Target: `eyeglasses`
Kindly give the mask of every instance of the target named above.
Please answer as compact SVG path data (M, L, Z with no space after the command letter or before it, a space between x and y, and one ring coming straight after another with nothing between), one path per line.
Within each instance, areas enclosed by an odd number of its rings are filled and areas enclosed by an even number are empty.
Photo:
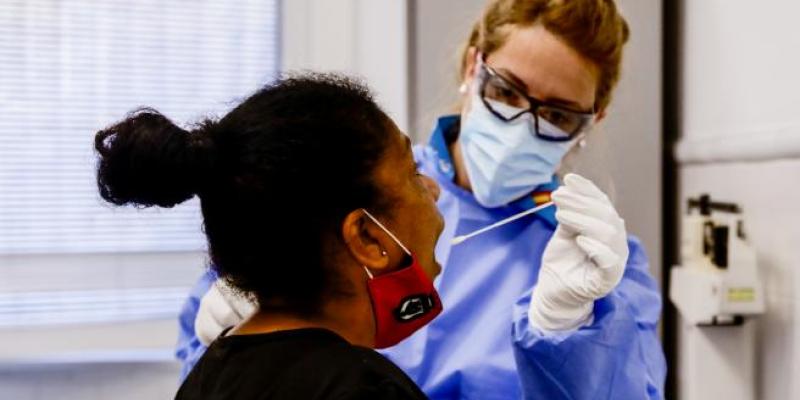
M544 140L553 141L570 141L588 129L594 116L593 112L578 111L559 106L549 104L527 95L522 89L499 74L484 62L481 62L479 71L480 95L482 101L492 114L504 121L509 122L518 118L526 113L532 113L536 135ZM547 129L540 124L540 118L559 129Z

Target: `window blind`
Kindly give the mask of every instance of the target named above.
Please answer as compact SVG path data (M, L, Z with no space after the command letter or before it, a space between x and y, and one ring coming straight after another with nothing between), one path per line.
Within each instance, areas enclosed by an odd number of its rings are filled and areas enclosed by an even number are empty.
M113 0L5 0L0 3L0 254L192 251L205 248L197 199L169 210L116 208L102 202L95 183L93 135L139 106L152 106L180 125L223 114L239 100L274 78L279 68L279 0L202 1L158 0L117 1Z

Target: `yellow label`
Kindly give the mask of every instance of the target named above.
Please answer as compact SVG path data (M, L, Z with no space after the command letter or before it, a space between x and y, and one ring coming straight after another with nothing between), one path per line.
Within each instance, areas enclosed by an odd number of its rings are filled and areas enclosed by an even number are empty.
M741 287L737 288L729 288L728 290L727 297L729 302L753 302L755 299L755 291L753 288L745 287Z
M533 199L534 203L538 205L541 204L551 201L551 194L549 193L537 193L533 195Z

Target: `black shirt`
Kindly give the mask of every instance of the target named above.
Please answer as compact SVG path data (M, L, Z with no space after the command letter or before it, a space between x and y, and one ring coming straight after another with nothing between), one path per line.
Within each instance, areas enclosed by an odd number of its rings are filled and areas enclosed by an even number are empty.
M190 373L176 395L176 400L201 399L342 399L428 399L410 378L395 365L372 349L352 345L333 332L322 329L300 329L263 334L226 336L218 339L212 344Z

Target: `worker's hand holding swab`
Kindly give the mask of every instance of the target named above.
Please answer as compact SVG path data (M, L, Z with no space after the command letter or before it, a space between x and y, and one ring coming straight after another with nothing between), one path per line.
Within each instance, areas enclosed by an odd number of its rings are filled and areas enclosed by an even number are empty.
M622 278L628 255L627 236L624 221L619 216L607 196L590 181L575 174L568 174L564 180L564 185L553 193L552 198L558 209L556 215L559 225L545 250L537 284L533 292L529 314L531 324L543 330L556 331L578 328L590 320L594 301L605 296L615 288Z

